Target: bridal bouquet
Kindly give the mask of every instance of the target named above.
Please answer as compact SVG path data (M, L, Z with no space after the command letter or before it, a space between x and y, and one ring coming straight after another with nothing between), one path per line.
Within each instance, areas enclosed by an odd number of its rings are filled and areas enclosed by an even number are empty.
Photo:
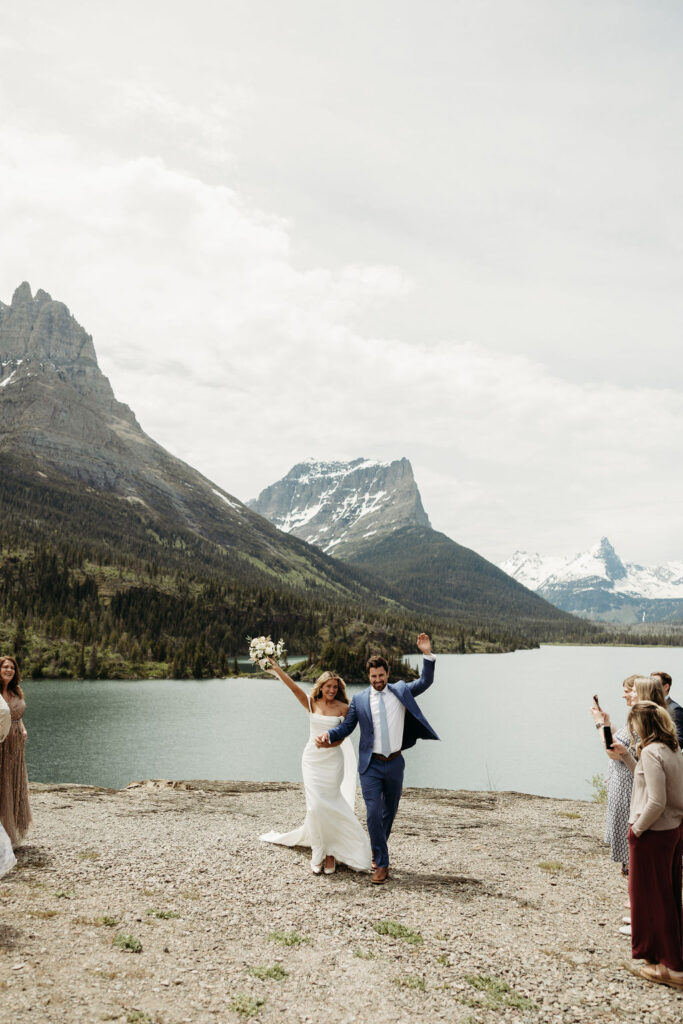
M249 651L249 658L251 662L257 665L263 670L269 667L268 657L272 658L278 662L287 651L281 638L276 644L269 636L262 636L253 639L249 638L250 642Z

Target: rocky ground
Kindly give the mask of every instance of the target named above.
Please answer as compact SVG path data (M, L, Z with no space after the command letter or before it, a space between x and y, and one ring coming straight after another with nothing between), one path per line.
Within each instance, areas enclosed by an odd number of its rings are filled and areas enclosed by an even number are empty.
M14 1024L118 1021L127 1024L200 1024L217 1021L370 1022L448 1021L487 1024L502 1022L681 1022L683 993L646 983L632 974L629 940L619 934L626 890L601 841L604 808L592 804L511 794L406 790L391 845L393 867L389 884L371 887L367 876L340 869L333 877L311 875L306 852L259 843L260 832L298 825L304 808L301 790L295 785L216 782L136 784L120 792L73 786L33 786L34 829L18 854L19 866L0 883L0 1020Z

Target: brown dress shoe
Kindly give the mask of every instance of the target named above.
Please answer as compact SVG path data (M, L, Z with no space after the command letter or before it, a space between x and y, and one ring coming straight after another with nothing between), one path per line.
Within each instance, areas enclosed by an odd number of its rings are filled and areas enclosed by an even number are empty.
M388 867L376 867L371 876L371 882L374 884L382 884L386 882L389 876Z

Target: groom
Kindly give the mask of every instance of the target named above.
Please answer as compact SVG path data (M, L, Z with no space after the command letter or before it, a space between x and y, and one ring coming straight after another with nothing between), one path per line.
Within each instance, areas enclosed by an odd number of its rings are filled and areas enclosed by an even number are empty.
M414 745L417 739L439 739L422 714L414 698L432 685L434 674L434 659L428 634L420 633L416 644L424 656L422 674L416 682L388 684L389 668L387 661L381 656L371 656L366 666L371 687L352 698L346 717L340 725L315 739L317 747L324 747L344 739L360 724L360 735L358 769L367 812L367 825L373 853L374 869L371 880L375 884L383 884L388 878L389 858L387 844L401 796L405 763L401 751Z

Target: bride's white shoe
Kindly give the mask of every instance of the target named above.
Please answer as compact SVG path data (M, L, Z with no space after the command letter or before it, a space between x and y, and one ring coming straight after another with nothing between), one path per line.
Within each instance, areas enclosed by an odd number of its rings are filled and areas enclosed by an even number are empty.
M314 874L319 875L323 870L323 864L317 864L311 861L311 868Z
M330 875L334 873L336 869L336 862L334 857L330 856L330 857L325 859L323 871L326 875ZM331 867L328 867L326 862L329 858L332 862Z

